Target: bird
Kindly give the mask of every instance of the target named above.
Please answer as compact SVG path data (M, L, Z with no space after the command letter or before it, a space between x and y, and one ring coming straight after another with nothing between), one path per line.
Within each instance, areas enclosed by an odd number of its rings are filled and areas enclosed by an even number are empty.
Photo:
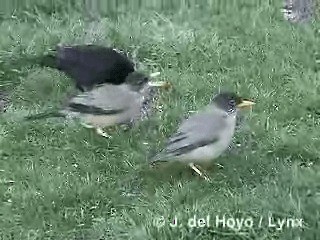
M154 87L166 87L167 82L151 82L149 77L143 73L139 72L131 72L126 78L125 83L117 85L111 84L101 84L89 91L83 92L70 98L62 110L47 112L31 115L25 117L26 120L35 120L50 117L63 117L75 119L79 119L83 126L89 128L95 128L98 134L108 138L111 137L103 131L103 128L121 124L130 125L135 124L138 120L142 120L148 117L151 110L155 92Z
M49 53L43 56L34 58L34 61L28 60L41 66L56 69L64 73L75 81L76 88L83 92L92 89L94 86L105 83L109 83L117 85L124 83L128 74L135 71L135 65L127 56L116 49L110 47L106 47L98 45L89 44L85 45L63 45L61 44L56 46L55 50L50 50Z
M284 5L281 11L284 15L284 19L292 23L303 23L310 22L314 14L314 5L312 0L284 0Z
M238 110L248 107L250 107L254 104L254 101L240 97L235 92L222 92L214 96L210 104L200 111L189 116L189 118L183 120L176 131L168 140L164 149L150 159L153 166L158 162L179 161L187 164L198 174L205 179L210 180L206 175L199 170L195 163L205 163L218 157L227 149L231 142L234 135L236 124L236 118Z

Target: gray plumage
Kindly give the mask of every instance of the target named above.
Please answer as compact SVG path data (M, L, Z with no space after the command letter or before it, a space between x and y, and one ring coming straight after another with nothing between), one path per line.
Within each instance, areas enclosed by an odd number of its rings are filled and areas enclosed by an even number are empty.
M105 84L90 91L72 98L69 102L68 107L62 111L65 115L79 118L85 123L97 127L105 127L117 124L124 124L132 122L142 117L141 112L145 97L143 93L131 90L129 85L126 84L118 85Z
M177 133L170 138L164 151L151 160L153 161L166 160L170 159L173 160L178 160L186 162L208 161L221 155L229 145L232 139L234 133L236 117L236 113L232 113L229 115L224 111L219 109L212 105L205 112L194 115L182 122L181 126L178 128Z
M133 72L128 75L125 83L120 85L108 84L99 85L91 90L77 95L69 99L64 109L54 114L50 114L42 113L25 117L28 119L37 119L50 116L59 117L78 118L83 123L92 127L101 128L119 124L128 124L133 123L137 120L143 119L150 113L154 96L154 89L149 84L149 78L143 74L138 72Z
M293 23L300 23L309 22L312 18L314 14L314 12L315 4L313 0L285 0L284 2L284 6L282 10L285 19Z
M230 93L223 93L216 96L211 104L204 109L204 111L192 115L181 123L176 133L170 137L164 150L150 160L153 162L158 161L176 160L188 163L204 162L215 158L219 156L227 149L230 144L235 131L237 110L236 109L236 105L240 103L241 99L234 94Z

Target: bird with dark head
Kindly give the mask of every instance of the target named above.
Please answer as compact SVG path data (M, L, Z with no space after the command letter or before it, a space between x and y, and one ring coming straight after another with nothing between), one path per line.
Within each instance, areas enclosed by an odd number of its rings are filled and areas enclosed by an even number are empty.
M132 124L138 120L142 120L147 117L151 110L153 99L152 91L153 87L161 87L166 85L166 82L159 83L159 82L154 83L149 81L149 77L142 73L134 72L127 76L124 83L118 85L110 84L101 84L90 90L70 98L63 110L59 111L35 114L25 118L29 120L34 120L49 117L69 117L79 119L84 126L97 129L97 133L108 138L108 135L103 132L102 128L122 124Z
M133 73L129 73L125 80L125 82L129 87L132 91L134 91L138 92L143 89L146 85L147 83L149 86L149 82L151 87L152 86L152 82L151 84L150 81L149 77L144 74L145 73L139 72L131 72Z
M135 71L134 63L126 56L113 48L94 45L73 45L75 46L58 45L54 51L43 57L35 59L35 62L42 66L44 66L57 69L65 73L75 81L76 87L82 91L89 90L96 85L105 83L116 84L122 84L125 80L129 73L131 73Z
M238 109L243 108L249 106L251 106L251 100L244 99L240 97L235 93L231 92L223 92L213 97L212 103L219 108L229 113L235 112Z
M164 149L158 154L151 159L151 163L162 161L178 161L186 163L201 176L208 179L193 163L204 163L220 156L228 147L234 135L236 123L236 117L238 110L247 107L251 107L254 103L253 101L239 97L237 94L230 92L223 92L213 97L212 103L210 104L202 111L192 115L181 123L176 133L170 137Z

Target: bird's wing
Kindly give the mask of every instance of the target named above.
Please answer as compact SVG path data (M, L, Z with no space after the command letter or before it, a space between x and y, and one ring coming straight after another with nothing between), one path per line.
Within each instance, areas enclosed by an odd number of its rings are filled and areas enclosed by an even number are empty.
M134 103L139 104L140 98L139 94L130 90L126 85L117 85L105 84L101 86L83 94L80 94L72 98L69 102L68 108L72 111L82 113L97 115L102 115L117 114L126 111L131 108Z
M65 72L75 79L78 84L85 86L90 86L94 84L98 84L111 81L117 83L122 83L127 75L134 70L134 64L125 56L117 52L110 48L92 45L77 45L75 46L57 46L57 52L59 69Z
M71 103L69 104L69 108L72 112L73 111L84 114L90 114L98 116L99 115L111 115L118 114L122 113L128 109L108 109L101 107L97 107L93 105L88 105L80 103Z
M167 145L163 152L156 156L155 160L161 160L171 156L178 156L189 152L201 146L205 146L218 140L221 135L221 131L222 131L228 126L225 120L226 114L221 111L212 111L210 112L206 112L200 113L193 115L188 119L184 120L178 129L176 134L175 134L168 140Z
M103 72L105 67L106 63L102 61L101 52L97 49L88 48L87 46L57 46L57 57L59 68L69 74L73 77L78 81L80 81L84 84L85 79L93 79L86 81L91 81L96 78L97 74Z

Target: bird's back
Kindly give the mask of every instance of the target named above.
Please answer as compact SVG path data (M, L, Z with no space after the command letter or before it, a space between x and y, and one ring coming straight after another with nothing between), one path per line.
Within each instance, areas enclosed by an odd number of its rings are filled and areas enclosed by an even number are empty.
M178 129L176 134L170 138L166 149L167 153L180 156L181 159L186 160L196 160L193 158L199 158L199 160L207 160L219 156L229 145L234 133L235 120L235 116L228 116L226 112L217 108L213 108L210 106L203 111L193 115L183 121ZM215 147L210 147L211 144L215 144Z
M89 124L92 124L99 127L104 127L109 126L115 124L124 123L128 123L133 120L140 117L141 112L140 112L142 104L142 96L138 92L130 91L126 84L118 85L105 84L103 85L83 94L81 94L71 99L69 103L69 107L68 111L73 112L78 112L79 117Z
M134 64L124 55L110 48L91 45L85 45L81 46L57 46L57 68L75 79L76 83L81 86L90 87L96 84L109 83L116 84L120 84L124 82L125 78L129 73L134 71Z

